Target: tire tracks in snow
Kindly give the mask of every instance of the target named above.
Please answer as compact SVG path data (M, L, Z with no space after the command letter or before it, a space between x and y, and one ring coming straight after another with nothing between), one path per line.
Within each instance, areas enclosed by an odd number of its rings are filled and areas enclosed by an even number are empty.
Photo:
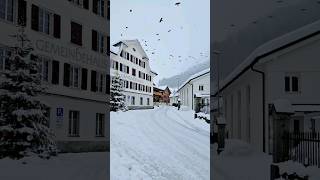
M165 110L165 108L160 108L156 113L152 114L155 124L165 132L164 134L166 135L173 140L177 142L183 146L190 151L192 155L198 157L202 160L199 161L206 161L210 160L209 152L208 151L208 156L206 156L198 152L198 149L193 148L198 146L195 145L199 143L199 141L195 141L193 140L180 135L181 138L177 137L177 134L173 134L168 128L163 127L158 121L160 116L158 116L158 113L161 113L161 111ZM199 172L199 171L201 167L197 169L195 168L194 164L190 163L191 164L184 164L187 165L189 169L190 168L194 170L194 171L199 177L199 179L205 179L204 174L209 173L209 167L208 170L207 171L203 171ZM186 157L185 154L182 157L190 162L195 162L195 159L191 159L190 157ZM190 144L184 143L186 142L190 142ZM166 113L162 113L164 114L167 116ZM163 121L163 119L159 119L162 121ZM171 118L166 117L169 119ZM209 142L208 145L209 147ZM209 166L209 162L208 165Z

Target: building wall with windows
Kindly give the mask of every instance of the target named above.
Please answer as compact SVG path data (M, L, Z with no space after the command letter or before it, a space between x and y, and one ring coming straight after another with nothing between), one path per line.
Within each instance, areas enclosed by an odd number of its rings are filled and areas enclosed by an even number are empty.
M56 1L44 0L34 0L30 1L20 0L0 0L0 37L2 41L0 43L0 69L4 69L7 61L4 55L8 54L6 48L15 44L15 40L9 36L18 31L17 25L21 25L25 26L25 32L33 44L34 48L34 54L38 56L41 61L42 82L48 86L45 94L41 97L49 106L50 121L49 126L55 132L57 141L61 151L69 152L94 151L106 150L109 137L107 131L107 109L105 101L109 92L109 72L108 68L109 36L108 32L110 13L108 9L109 1L105 0Z
M200 110L199 103L201 107L206 105L209 109L210 89L210 69L206 69L192 76L178 89L177 93L179 94L179 98L181 101L182 105L186 106L190 109L195 110Z
M319 94L320 86L316 83L320 74L320 62L317 55L320 48L320 35L304 32L304 34L297 30L300 34L292 33L294 37L290 38L290 35L286 35L271 42L272 46L267 43L258 49L270 47L269 51L263 49L263 53L272 52L262 58L252 67L261 73L253 71L246 62L249 68L242 74L234 77L235 81L227 80L222 80L221 88L222 88L221 94L223 99L223 106L222 111L227 123L227 131L229 138L241 139L251 144L257 149L272 154L274 143L278 138L276 130L280 124L281 129L293 132L310 132L310 129L318 127L317 123L320 110L320 96ZM265 96L265 101L263 101L263 77L261 71L265 75L265 84L264 88ZM232 74L237 74L236 72L246 67L244 66L238 66ZM288 119L276 119L284 114L287 114ZM309 29L320 29L319 22L311 28ZM296 42L293 40L298 37L308 37ZM273 51L279 44L288 45ZM279 105L279 101L288 103ZM263 121L263 114L265 115Z
M134 109L153 108L153 79L157 74L151 71L148 58L138 40L126 40L118 42L114 45L118 50L118 52L111 52L111 63L110 70L111 78L118 74L122 80L122 84L123 90L125 97L125 103L129 109Z

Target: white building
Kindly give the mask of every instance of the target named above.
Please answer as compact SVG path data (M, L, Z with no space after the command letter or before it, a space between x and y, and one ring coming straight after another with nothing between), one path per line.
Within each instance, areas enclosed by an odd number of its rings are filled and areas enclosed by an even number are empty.
M320 123L319 119L320 105L320 84L318 83L320 75L320 63L319 59L320 43L320 21L318 21L272 40L262 45L256 49L233 71L225 78L220 82L220 90L223 101L223 113L227 123L227 131L230 138L240 139L252 144L257 149L272 154L274 143L279 137L279 133L283 131L295 132L314 131L319 131Z
M108 82L109 78L108 73L108 57L106 52L109 52L109 36L108 32L110 13L108 9L109 1L101 0L63 1L39 0L34 0L30 1L22 0L1 0L0 9L0 71L6 68L6 55L11 52L6 48L15 44L15 39L9 36L18 32L17 24L25 25L25 32L32 42L35 49L34 53L42 60L42 80L48 87L47 93L40 98L50 107L49 112L50 121L49 125L56 135L56 140L61 151L77 152L82 151L98 151L107 149L109 137L108 126L109 122L105 122L108 118L106 102L107 94L109 89Z
M125 103L129 109L138 109L153 108L153 79L157 74L150 69L149 61L150 61L147 55L138 40L124 40L112 45L118 48L118 52L111 52L111 60L110 71L111 77L119 74L123 82L123 86L125 98Z
M196 111L200 111L202 106L209 106L210 98L210 69L206 69L202 71L193 75L184 83L179 88L177 92L178 94L179 92L179 97L183 106L187 106L188 108Z

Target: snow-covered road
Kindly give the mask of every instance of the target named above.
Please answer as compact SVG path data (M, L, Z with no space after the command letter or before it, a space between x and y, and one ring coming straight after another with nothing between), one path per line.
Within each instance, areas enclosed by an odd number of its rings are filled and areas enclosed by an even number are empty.
M181 179L210 180L210 158L209 125L203 121L197 119L193 119L193 111L178 111L175 107L163 106L148 110L141 110L113 113L111 113L111 160L111 180L152 179L173 179L177 180Z

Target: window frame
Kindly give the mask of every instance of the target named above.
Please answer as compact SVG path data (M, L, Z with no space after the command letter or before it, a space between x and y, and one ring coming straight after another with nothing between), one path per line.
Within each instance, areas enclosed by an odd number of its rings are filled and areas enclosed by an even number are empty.
M80 111L74 110L69 110L69 120L68 133L69 137L80 137ZM76 120L73 113L77 114L77 118ZM76 125L78 127L73 127ZM73 121L77 121L76 123Z

